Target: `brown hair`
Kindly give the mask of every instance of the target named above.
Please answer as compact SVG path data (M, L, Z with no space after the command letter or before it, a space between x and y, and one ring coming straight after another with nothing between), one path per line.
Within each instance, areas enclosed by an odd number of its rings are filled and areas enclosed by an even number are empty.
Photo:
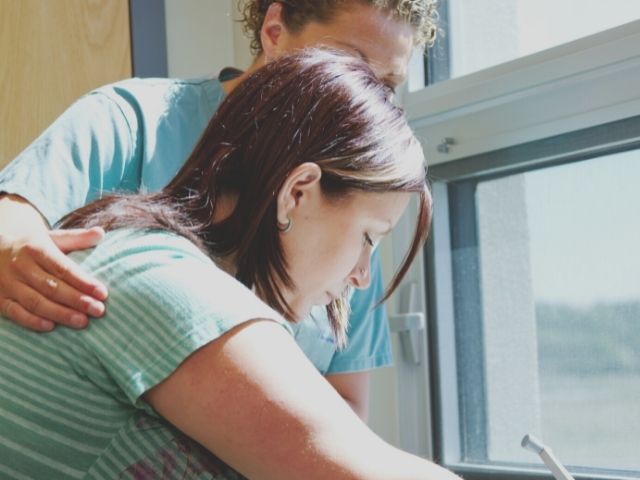
M413 241L405 260L385 293L385 300L397 286L426 237L431 217L431 200L426 183L423 152L399 108L390 101L391 90L377 80L372 70L362 61L346 54L321 49L310 49L268 63L245 80L226 98L208 125L190 157L169 185L159 193L104 198L71 213L61 223L65 227L102 225L106 230L128 227L166 229L185 236L212 256L232 255L236 262L236 277L272 306L292 320L291 312L278 286L294 287L288 274L277 223L277 194L290 172L301 163L314 162L322 169L321 184L323 193L337 197L356 191L386 192L391 191L416 192L420 199L419 215ZM344 298L329 304L329 317L338 345L345 345L348 301ZM221 192L233 192L238 198L233 212L221 222L211 223Z
M359 3L372 6L378 9L391 12L395 18L412 26L415 30L414 41L417 46L430 46L434 43L437 32L437 0L289 0L241 0L238 6L241 12L244 31L250 39L250 46L253 54L258 56L262 51L260 34L266 13L271 4L277 2L282 3L283 20L288 30L292 33L297 33L307 24L312 21L323 23L328 23L339 10L348 8L349 3Z

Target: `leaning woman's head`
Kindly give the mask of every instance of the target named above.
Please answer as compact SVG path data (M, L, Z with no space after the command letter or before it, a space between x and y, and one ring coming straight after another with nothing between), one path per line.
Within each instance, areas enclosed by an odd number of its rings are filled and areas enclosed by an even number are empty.
M405 121L402 110L392 104L390 90L379 82L365 63L348 55L322 50L309 50L270 63L243 82L225 101L207 128L189 160L167 191L187 202L205 228L205 240L214 254L233 255L237 269L237 278L255 289L266 301L294 319L306 315L313 304L327 304L337 339L343 340L347 319L344 296L347 287L367 287L372 246L395 222L404 208L410 192L418 195L421 205L417 233L410 256L414 255L426 232L430 213L430 199L426 185L423 151ZM237 203L232 213L222 222L210 224L211 212L222 194L235 196Z
M369 260L374 245L396 223L412 193L420 200L414 240L403 263L387 291L386 296L396 287L427 234L431 209L422 149L405 121L402 111L391 102L391 91L378 81L366 63L349 55L323 50L309 50L273 61L249 77L227 97L207 127L195 149L174 180L152 201L170 203L182 213L169 219L167 227L189 237L215 257L232 260L237 278L292 321L307 316L312 305L327 304L330 321L339 344L343 344L347 323L346 292L349 287L364 288L369 284ZM107 229L122 226L122 208L118 220Z

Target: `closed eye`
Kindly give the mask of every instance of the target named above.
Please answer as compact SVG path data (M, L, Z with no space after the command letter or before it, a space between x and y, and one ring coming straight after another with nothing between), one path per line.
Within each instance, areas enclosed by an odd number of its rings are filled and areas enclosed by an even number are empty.
M366 233L364 234L365 242L368 244L372 247L374 247L374 243L372 239L371 238L368 233Z

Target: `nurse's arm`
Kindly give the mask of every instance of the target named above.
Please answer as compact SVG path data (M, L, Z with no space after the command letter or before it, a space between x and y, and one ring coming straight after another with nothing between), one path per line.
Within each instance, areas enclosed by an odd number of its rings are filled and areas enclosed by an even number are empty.
M369 385L370 375L368 371L357 372L330 374L325 376L326 379L349 405L365 424L368 420L369 394Z
M320 479L415 480L421 479L452 480L458 477L428 461L401 451L383 442L364 424L306 358L290 335L277 323L265 320L254 320L238 326L194 353L169 377L146 394L145 399L167 420L248 478L288 480L304 478L310 480Z
M106 287L79 268L64 252L92 247L101 239L104 234L101 229L50 231L45 220L31 203L19 196L0 193L0 313L22 326L38 332L53 329L54 322L78 328L87 325L87 313L99 317L105 309L100 301L106 298Z

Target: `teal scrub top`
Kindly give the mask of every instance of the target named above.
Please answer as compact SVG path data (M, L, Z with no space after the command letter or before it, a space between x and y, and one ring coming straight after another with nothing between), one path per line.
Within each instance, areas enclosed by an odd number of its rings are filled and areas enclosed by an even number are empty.
M28 199L53 226L66 214L110 192L156 191L164 187L175 175L184 163L210 119L224 98L221 81L216 78L189 79L130 79L102 87L80 98L24 151L0 173L0 191L19 195ZM338 351L331 335L324 310L316 310L313 315L295 328L296 341L322 374L357 372L390 365L392 361L390 335L384 306L371 309L384 294L378 252L372 258L372 280L369 289L356 291L352 298L348 343L344 349Z

